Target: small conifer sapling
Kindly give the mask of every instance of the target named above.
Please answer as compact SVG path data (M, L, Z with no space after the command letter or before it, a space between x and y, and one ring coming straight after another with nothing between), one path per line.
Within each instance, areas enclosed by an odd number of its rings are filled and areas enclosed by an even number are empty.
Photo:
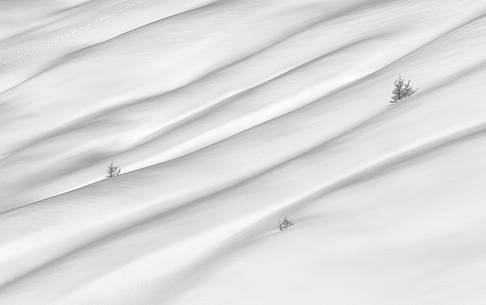
M111 177L118 176L121 172L121 168L117 165L113 165L115 164L111 163L107 170L107 174L106 177Z
M398 103L402 102L407 98L414 94L417 90L418 89L414 89L411 85L411 81L410 80L406 81L400 76L399 78L395 80L393 93L392 94L392 98L390 102L391 103Z

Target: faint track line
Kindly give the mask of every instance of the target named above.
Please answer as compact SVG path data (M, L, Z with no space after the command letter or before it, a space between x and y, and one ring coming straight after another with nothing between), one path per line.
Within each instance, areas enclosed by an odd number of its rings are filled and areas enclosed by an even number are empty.
M19 60L25 57L30 56L39 52L50 48L80 32L87 28L100 23L106 20L140 5L147 0L138 0L132 2L124 7L117 9L111 13L103 16L85 24L66 33L49 42L38 47L32 48L17 55L4 60L0 62L1 65L9 64Z

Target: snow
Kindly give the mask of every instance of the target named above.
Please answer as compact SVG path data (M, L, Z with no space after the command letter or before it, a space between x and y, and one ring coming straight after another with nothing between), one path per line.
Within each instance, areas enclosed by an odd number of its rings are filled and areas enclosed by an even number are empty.
M467 0L286 0L228 0L46 1L42 4L5 0L0 1L0 304L13 305L126 305L361 304L421 304L432 305L483 304L486 299L486 210L484 206L486 170L486 105L482 99L486 91L486 2ZM408 101L394 106L389 103L394 81L400 74L419 89ZM123 175L105 179L105 171L111 163L120 165ZM286 216L294 225L280 233L278 222Z

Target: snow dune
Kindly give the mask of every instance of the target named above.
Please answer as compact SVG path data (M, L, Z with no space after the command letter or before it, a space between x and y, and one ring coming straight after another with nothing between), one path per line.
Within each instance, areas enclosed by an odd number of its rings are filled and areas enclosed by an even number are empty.
M482 99L486 92L486 1L468 0L346 0L227 0L47 1L43 4L2 0L0 10L0 304L70 305L141 304L344 304L483 304L486 297L486 210L483 203L486 191L482 184L486 176L486 105ZM411 79L420 90L405 104L389 105L393 81L399 74ZM105 180L105 168L112 162L120 165L124 174ZM282 234L276 228L280 218L289 217L296 224Z

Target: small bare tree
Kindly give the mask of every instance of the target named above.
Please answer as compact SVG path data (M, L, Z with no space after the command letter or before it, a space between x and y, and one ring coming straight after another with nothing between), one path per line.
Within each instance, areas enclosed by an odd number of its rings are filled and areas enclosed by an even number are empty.
M282 231L286 230L291 226L294 224L289 220L288 219L286 216L285 218L280 220L279 223L279 230Z
M399 78L395 80L394 87L391 103L398 103L402 102L407 98L412 95L418 90L413 88L411 85L411 81L409 79L407 82L400 76Z
M110 177L118 176L121 172L121 168L117 165L115 165L112 163L111 163L107 170L107 174L106 176L107 178Z

